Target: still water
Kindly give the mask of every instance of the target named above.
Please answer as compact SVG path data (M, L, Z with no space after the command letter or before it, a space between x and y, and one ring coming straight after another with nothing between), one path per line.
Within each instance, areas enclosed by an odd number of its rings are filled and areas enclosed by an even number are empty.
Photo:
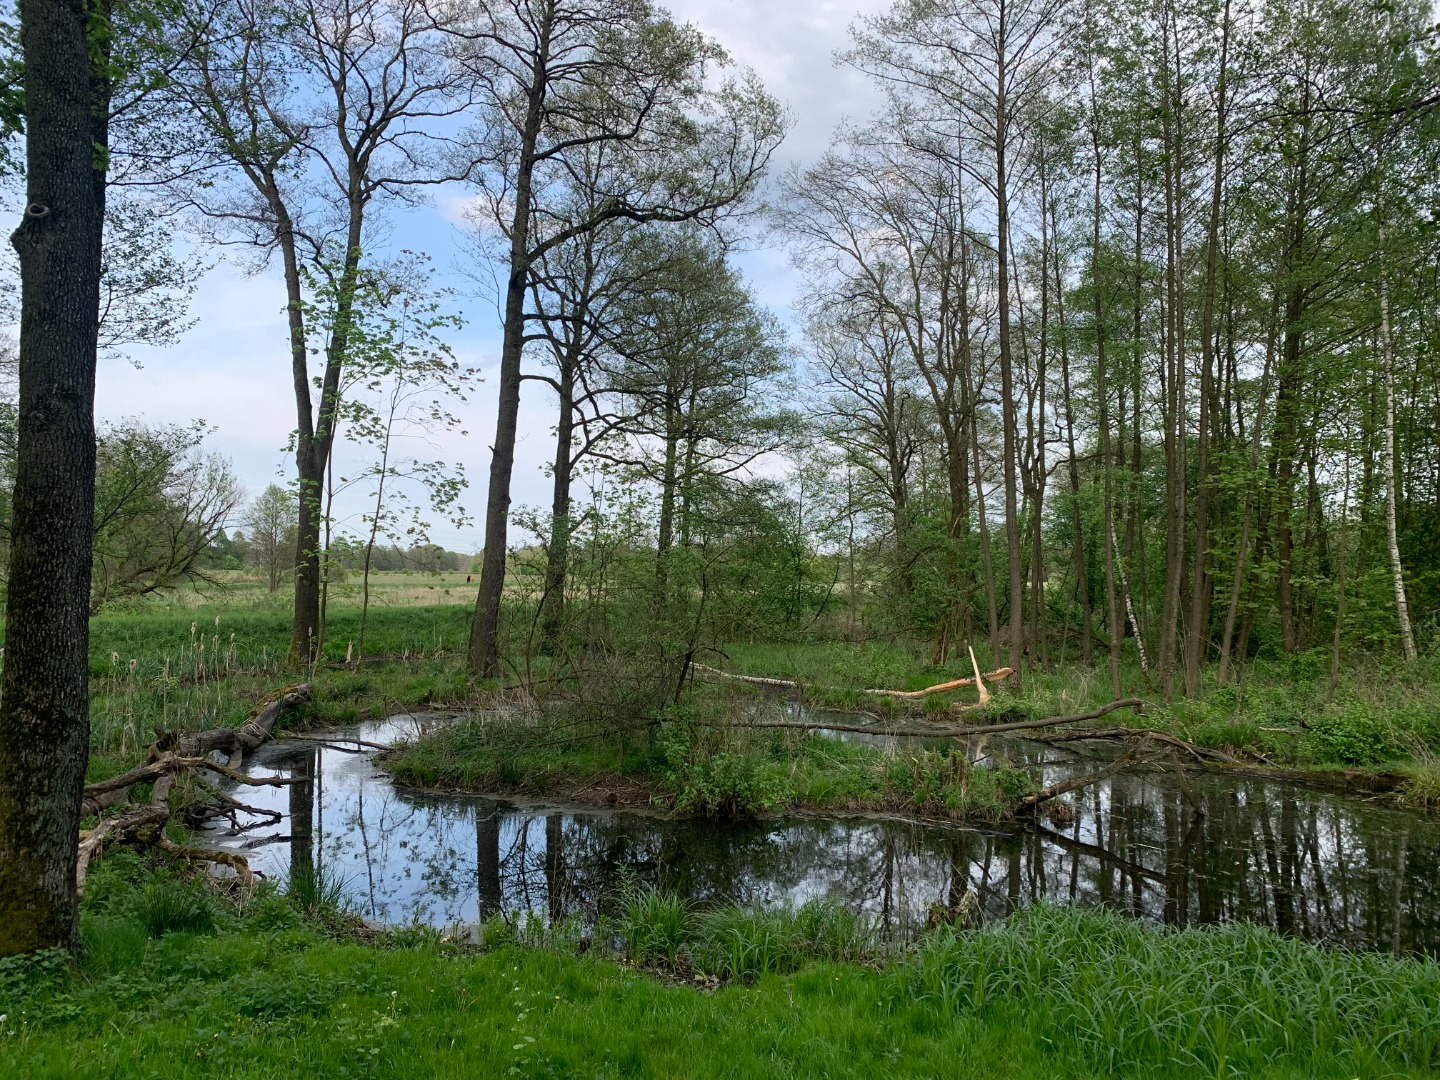
M618 882L628 875L704 903L732 900L759 906L827 897L874 916L884 934L905 935L924 923L933 905L952 906L973 889L982 918L996 918L1034 900L1110 907L1168 925L1250 920L1305 938L1352 946L1440 955L1440 834L1435 818L1290 784L1190 772L1188 796L1172 771L1122 774L1069 797L1078 812L1067 824L974 828L859 817L795 816L742 824L672 821L635 812L516 805L492 799L425 793L394 786L365 754L283 739L267 745L244 765L247 773L300 779L288 788L251 788L237 793L244 802L280 812L281 820L236 832L227 822L212 824L210 843L245 852L255 870L277 880L318 866L330 880L342 880L359 914L382 925L421 922L443 928L478 922L498 911L595 918L613 899ZM1024 742L993 743L986 749L1036 764L1047 782L1095 764ZM412 735L436 718L398 717L333 733L383 743Z

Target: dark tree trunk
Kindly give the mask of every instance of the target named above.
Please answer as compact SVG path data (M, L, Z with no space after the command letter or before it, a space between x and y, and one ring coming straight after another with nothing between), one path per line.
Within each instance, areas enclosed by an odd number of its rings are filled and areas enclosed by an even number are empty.
M324 518L325 478L334 442L342 370L348 351L350 321L358 282L365 200L353 189L350 196L347 244L336 301L334 324L326 349L326 365L321 381L319 405L311 427L311 407L303 325L299 316L300 283L297 264L291 286L291 264L294 260L294 240L292 234L285 255L287 285L291 293L291 342L298 409L302 416L296 456L299 491L294 607L289 661L297 664L315 660L324 635L321 624L322 554L321 531Z
M76 0L27 0L20 6L27 130L27 195L23 220L11 239L19 257L22 287L17 455L8 592L3 686L0 690L0 956L77 943L77 836L89 744L88 699L88 614L91 572L95 454L93 413L105 182L107 86L94 75L90 54L90 6Z
M1016 416L1010 327L1009 206L1008 202L1007 145L1009 115L1008 74L1003 59L997 68L995 170L997 226L998 338L1001 380L1004 507L1008 571L1008 666L1013 669L1012 684L1018 686L1024 637L1022 562L1018 497ZM1005 40L1002 27L999 40Z
M552 513L545 579L541 605L541 635L543 640L552 647L558 642L563 626L570 537L572 526L571 516L572 446L575 416L574 393L574 372L579 360L567 356L562 363L558 382L559 404L555 455L553 465Z
M498 677L500 616L507 562L508 522L522 380L522 365L526 326L525 301L531 270L530 242L532 186L546 90L545 69L548 59L548 40L535 55L516 173L499 376L496 434L492 449L480 583L472 625L468 659L472 670L485 677Z
M1210 413L1214 359L1214 323L1226 142L1226 89L1229 36L1229 0L1222 7L1221 48L1217 92L1216 143L1207 239L1201 336L1202 357L1199 394L1199 421L1197 443L1197 496L1195 505L1196 537L1191 575L1192 587L1184 648L1184 693L1192 697L1198 689L1200 667L1205 656L1208 634L1210 597L1210 576L1207 562L1208 550L1209 507L1213 482L1209 460Z

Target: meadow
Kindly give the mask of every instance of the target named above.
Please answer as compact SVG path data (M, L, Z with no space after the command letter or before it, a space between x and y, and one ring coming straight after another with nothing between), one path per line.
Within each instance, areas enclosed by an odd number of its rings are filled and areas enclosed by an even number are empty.
M1429 960L1327 950L1251 927L1163 932L1102 911L1033 909L976 930L942 924L915 941L884 941L865 920L819 903L796 909L697 908L677 897L633 889L593 928L523 916L490 920L474 945L451 942L424 926L377 931L347 913L344 883L236 888L149 853L113 848L94 865L84 897L83 949L77 966L56 953L0 961L0 1076L527 1076L746 1077L750 1076L1277 1077L1433 1076L1440 1061L1440 967ZM92 779L130 765L156 729L237 723L262 693L301 677L315 681L315 704L297 723L314 729L419 707L489 708L493 715L519 715L549 661L511 668L503 685L471 678L462 662L472 599L463 575L378 574L367 633L375 663L344 664L359 616L353 596L333 595L325 658L301 672L285 668L289 598L244 581L100 615L92 621ZM464 722L404 751L393 764L416 779L474 787L592 769L669 776L673 809L699 813L762 812L786 799L818 806L882 807L873 752L789 733L764 733L750 742L717 740L705 716L735 717L765 695L700 682L679 706L614 740L539 753L512 743L504 756ZM1143 721L1213 745L1262 747L1297 764L1422 769L1433 746L1434 690L1425 659L1404 674L1350 668L1335 695L1303 658L1285 665L1253 664L1241 689L1213 690L1182 706L1152 705ZM804 640L730 643L706 661L730 671L801 680L812 703L843 708L865 687L921 688L965 669L928 667L919 642ZM1073 667L1028 675L1022 694L1005 693L968 720L1079 709L1108 698L1108 680ZM916 798L926 778L908 767L892 779Z

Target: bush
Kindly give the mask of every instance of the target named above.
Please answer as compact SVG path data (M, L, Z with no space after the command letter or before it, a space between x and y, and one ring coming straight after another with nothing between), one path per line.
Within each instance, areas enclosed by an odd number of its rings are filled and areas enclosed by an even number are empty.
M1306 760L1319 764L1372 765L1401 757L1401 749L1396 743L1395 732L1389 723L1360 704L1347 707L1324 713L1308 722L1302 742L1302 753Z

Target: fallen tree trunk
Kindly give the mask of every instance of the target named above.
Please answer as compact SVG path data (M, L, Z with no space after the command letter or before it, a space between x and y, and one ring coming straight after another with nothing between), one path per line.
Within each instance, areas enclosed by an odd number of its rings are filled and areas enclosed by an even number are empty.
M957 679L915 691L905 691L886 689L863 689L855 691L862 695L887 697L904 700L920 700L927 696L978 685L983 688L985 682L997 683L1014 673L1008 666L978 676ZM805 685L797 681L735 674L692 662L692 669L707 676L773 688L802 690L806 689ZM811 687L811 689L822 689L832 692L848 692L841 688Z
M1025 721L961 727L919 726L900 727L880 725L854 725L817 720L813 721L764 721L739 726L758 728L818 729L892 736L911 736L937 738L964 737L1041 729L1097 719L1122 708L1143 709L1143 699L1129 698L1113 701L1092 711Z
M1230 765L1243 764L1240 760L1223 751L1198 745L1161 730L1138 728L1115 728L1096 731L1060 732L1052 734L1036 736L1036 740L1051 744L1057 744L1097 740L1122 740L1149 739L1184 751L1200 762L1213 762Z
M76 876L77 886L83 888L89 862L107 840L147 833L155 845L179 857L201 860L230 866L242 882L254 881L245 859L235 853L179 846L163 834L173 815L169 799L177 776L208 771L249 786L281 786L295 782L289 779L248 777L237 770L245 754L254 750L269 738L279 717L311 699L311 684L299 684L274 693L258 704L240 728L209 729L188 737L160 730L141 764L122 775L84 787L81 816L95 816L107 808L128 800L137 785L152 784L149 803L100 820L94 828L80 835ZM217 792L213 794L219 810L233 810L242 804ZM217 762L211 754L226 754L228 763Z

